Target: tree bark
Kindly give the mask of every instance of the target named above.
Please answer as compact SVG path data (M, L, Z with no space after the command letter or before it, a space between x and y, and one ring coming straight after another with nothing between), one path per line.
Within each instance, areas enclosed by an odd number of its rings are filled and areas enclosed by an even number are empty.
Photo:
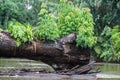
M57 69L58 68L71 68L75 66L75 65L79 65L82 66L89 63L90 57L90 50L87 48L78 48L74 45L76 45L75 40L76 38L73 36L76 36L77 34L71 36L71 34L62 38L58 39L56 42L52 41L32 41L28 43L25 43L18 47L16 46L16 42L10 35L10 33L3 31L1 31L0 34L0 56L3 57L1 56L8 57L22 57L34 59L40 60L52 66ZM67 39L69 40L70 39L69 38L73 39L72 37L74 37L74 40L72 40L71 42L69 41L68 42L67 44ZM66 40L66 43L62 43L61 41L65 42ZM57 65L58 67L55 66ZM66 51L67 49L67 53Z

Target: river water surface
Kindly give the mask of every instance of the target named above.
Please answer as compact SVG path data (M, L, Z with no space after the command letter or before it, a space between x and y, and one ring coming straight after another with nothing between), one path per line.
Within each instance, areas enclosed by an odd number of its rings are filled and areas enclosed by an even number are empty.
M71 76L66 75L62 75L51 73L47 74L49 73L45 73L41 74L39 72L35 72L27 74L26 73L19 75L16 74L12 75L0 75L0 80L120 80L120 64L103 63L95 63L94 69L90 72L94 71L93 72L97 69L99 68L101 71L101 72L96 74L92 73L93 74L76 75L69 75ZM11 70L24 69L28 69L36 71L39 71L44 69L51 72L55 71L50 67L51 66L45 64L40 61L36 61L27 59L6 58L0 58L0 71L9 72Z

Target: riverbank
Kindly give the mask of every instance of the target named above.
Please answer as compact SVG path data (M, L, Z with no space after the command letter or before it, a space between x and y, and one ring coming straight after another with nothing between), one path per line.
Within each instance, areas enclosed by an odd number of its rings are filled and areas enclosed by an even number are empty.
M71 80L75 79L73 80L79 80L77 79L82 80L84 79L89 80L95 80L96 78L95 74L89 74L73 75L62 75L58 73L54 72L54 71L50 66L45 64L40 61L36 61L27 59L9 58L0 58L0 80L12 80L10 79L15 80L34 80L38 79L43 80Z
M119 80L120 78L120 64L103 63L95 63L93 70L90 72L93 72L97 70L99 68L101 72L96 74L92 73L93 74L89 74L73 75L63 75L54 73L50 73L50 71L54 71L50 66L45 64L40 61L36 61L27 59L9 58L0 58L0 72L1 70L0 80L39 80L37 79L42 80L111 80L112 77L112 80ZM42 70L46 70L44 71L42 73ZM49 71L47 72L45 74L45 71ZM5 73L8 72L10 73ZM4 71L4 75L3 73Z

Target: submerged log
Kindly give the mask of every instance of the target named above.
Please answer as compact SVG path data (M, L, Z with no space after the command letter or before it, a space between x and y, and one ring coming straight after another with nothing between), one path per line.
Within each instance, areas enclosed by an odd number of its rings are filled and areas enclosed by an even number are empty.
M63 72L59 72L57 73L68 75L79 74L83 74L89 72L93 67L93 65L95 61L91 61L90 63L81 67L78 65L72 68L72 69L61 71Z
M77 33L73 33L69 35L59 39L55 42L51 41L33 41L28 43L22 44L22 45L18 47L16 46L16 42L10 35L10 33L2 31L0 33L0 56L11 57L22 57L34 59L40 60L52 66L56 69L72 68L73 67L77 65L83 66L84 65L88 64L90 59L90 50L87 48L76 48L75 44L76 45L75 41Z

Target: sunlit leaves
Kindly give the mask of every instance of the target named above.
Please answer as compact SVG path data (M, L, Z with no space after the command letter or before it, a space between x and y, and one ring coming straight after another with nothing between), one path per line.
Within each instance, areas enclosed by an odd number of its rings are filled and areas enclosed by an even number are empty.
M88 47L92 47L96 42L97 38L95 37L94 36L94 31L93 33L94 27L94 25L93 18L90 12L88 11L90 11L89 8L83 8L80 12L79 10L80 17L78 18L80 18L79 22L80 20L79 24L79 28L78 31L79 29L78 34L76 42L77 40L77 46Z
M92 47L96 42L96 37L94 37L94 31L93 33L94 27L94 23L92 13L91 15L90 10L89 8L85 8L79 9L81 8L76 7L72 4L67 3L63 2L65 3L60 3L59 7L60 9L58 13L58 25L60 32L60 36L62 37L74 32L78 32L77 41L76 39L77 45L77 47L81 47L79 46L86 47Z
M25 26L22 24L18 22L11 22L9 25L8 29L11 33L11 37L12 35L16 40L17 44L16 42L17 46L20 46L22 42L24 43L30 41L34 40L33 39L33 35L32 30L29 24L28 24Z
M110 39L111 39L112 44L114 47L116 53L120 52L120 35L119 26L114 26L114 28L112 30L112 34Z
M59 32L56 21L56 17L51 13L51 14L48 13L46 8L42 8L40 11L39 16L39 24L37 28L37 30L35 34L36 37L41 40L54 40L59 37Z
M73 4L70 4L66 2L61 2L58 6L58 12L57 16L55 16L52 14L50 15L47 11L46 7L44 7L40 10L39 17L39 22L40 20L37 32L36 33L38 34L36 34L39 38L40 39L46 39L44 40L48 39L53 40L59 37L59 36L62 37L74 32L78 32L77 40L76 40L78 48L79 46L86 47L92 47L96 42L96 37L94 37L94 31L93 33L94 25L93 27L94 23L92 16L92 13L91 15L90 10L91 9L87 8L80 9L76 7L75 8Z

